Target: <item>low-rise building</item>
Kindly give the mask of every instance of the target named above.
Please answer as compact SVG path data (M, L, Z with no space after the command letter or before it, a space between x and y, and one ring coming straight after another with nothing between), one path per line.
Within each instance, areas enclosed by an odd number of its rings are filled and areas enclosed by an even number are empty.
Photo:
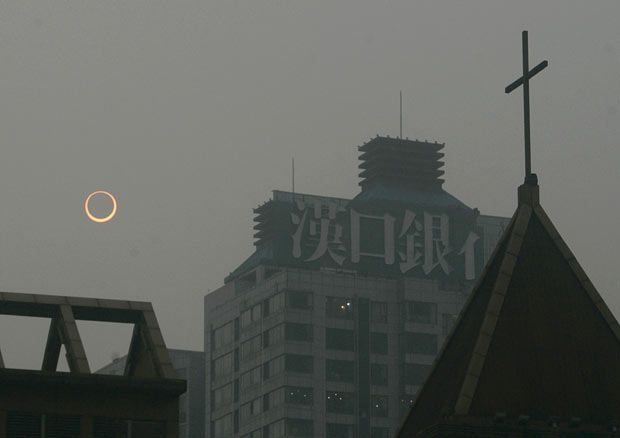
M176 376L151 303L141 302L0 292L0 315L14 315L50 319L50 327L43 358L41 370L8 369L5 365L0 352L0 438L177 438L179 434L179 398L185 391L186 383ZM79 320L128 323L134 326L128 357L121 375L92 374L76 322ZM64 347L70 372L57 372L59 356Z

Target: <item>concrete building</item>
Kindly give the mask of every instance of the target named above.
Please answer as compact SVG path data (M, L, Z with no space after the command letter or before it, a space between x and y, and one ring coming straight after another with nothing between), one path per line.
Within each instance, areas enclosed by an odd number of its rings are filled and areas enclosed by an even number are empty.
M44 352L41 370L6 369L0 353L0 438L178 438L179 397L185 390L185 382L177 378L173 368L151 304L141 302L0 292L0 315L14 315L50 319L50 328ZM76 321L81 320L134 324L128 357L123 372L118 375L100 375L91 373ZM59 356L64 347L70 372L57 372Z
M205 410L204 400L205 382L205 360L203 352L173 349L168 350L171 362L178 377L186 381L187 390L179 399L179 438L204 438ZM125 367L127 356L122 356L97 371L98 374L117 375L122 375Z
M482 215L442 189L442 144L378 137L361 147L361 193L352 200L275 191L272 199L255 209L256 251L225 279L225 286L205 296L206 430L208 437L276 438L280 437L383 438L394 436L453 324L475 280L509 220L502 218Z

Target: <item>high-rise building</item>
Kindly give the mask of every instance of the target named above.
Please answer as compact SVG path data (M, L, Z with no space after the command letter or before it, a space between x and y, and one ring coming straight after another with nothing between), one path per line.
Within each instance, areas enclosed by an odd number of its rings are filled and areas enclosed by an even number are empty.
M255 209L255 252L225 279L225 285L205 297L206 431L208 437L274 438L278 437L385 438L394 436L473 285L508 222L507 218L484 216L442 189L443 144L382 137L378 137L360 147L361 191L353 200L280 191L274 191L272 199Z
M205 361L203 352L177 349L167 349L170 360L178 378L186 381L187 391L179 397L179 412L178 416L179 422L179 438L187 438L204 437L204 419ZM123 375L126 365L127 355L115 359L97 371L96 374L113 375Z

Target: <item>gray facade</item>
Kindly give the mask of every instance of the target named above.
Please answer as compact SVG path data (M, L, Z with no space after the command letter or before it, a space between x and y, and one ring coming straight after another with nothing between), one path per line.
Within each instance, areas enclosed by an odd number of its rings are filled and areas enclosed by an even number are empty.
M279 437L384 438L393 436L412 402L466 298L472 283L455 286L436 281L413 278L394 279L323 270L308 270L259 266L255 271L256 283L248 287L247 280L234 281L206 296L205 300L206 414L207 437L275 438Z
M225 279L225 286L205 296L205 429L207 437L260 438L302 437L333 438L386 438L394 436L426 377L484 265L508 223L507 218L484 216L442 189L443 144L379 137L360 147L361 191L353 200L279 191L274 191L272 199L255 208L255 252Z
M205 422L204 418L205 408L204 402L205 376L205 355L201 352L185 350L169 349L168 352L173 366L179 379L185 379L187 383L187 391L179 398L179 438L200 438L204 437L204 426ZM126 359L126 355L115 360L97 371L98 374L119 375L123 375Z

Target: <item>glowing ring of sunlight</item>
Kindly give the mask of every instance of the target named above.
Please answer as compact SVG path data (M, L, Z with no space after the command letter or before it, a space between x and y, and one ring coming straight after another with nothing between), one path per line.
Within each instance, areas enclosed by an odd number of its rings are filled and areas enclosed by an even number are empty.
M117 202L114 196L109 192L102 190L101 190L90 193L86 199L84 205L84 209L87 216L91 221L98 223L103 223L108 222L113 219L116 214L117 210ZM112 210L107 216L103 217L98 217L92 214L89 207L89 203L92 198L97 194L101 194L107 196L112 202Z

